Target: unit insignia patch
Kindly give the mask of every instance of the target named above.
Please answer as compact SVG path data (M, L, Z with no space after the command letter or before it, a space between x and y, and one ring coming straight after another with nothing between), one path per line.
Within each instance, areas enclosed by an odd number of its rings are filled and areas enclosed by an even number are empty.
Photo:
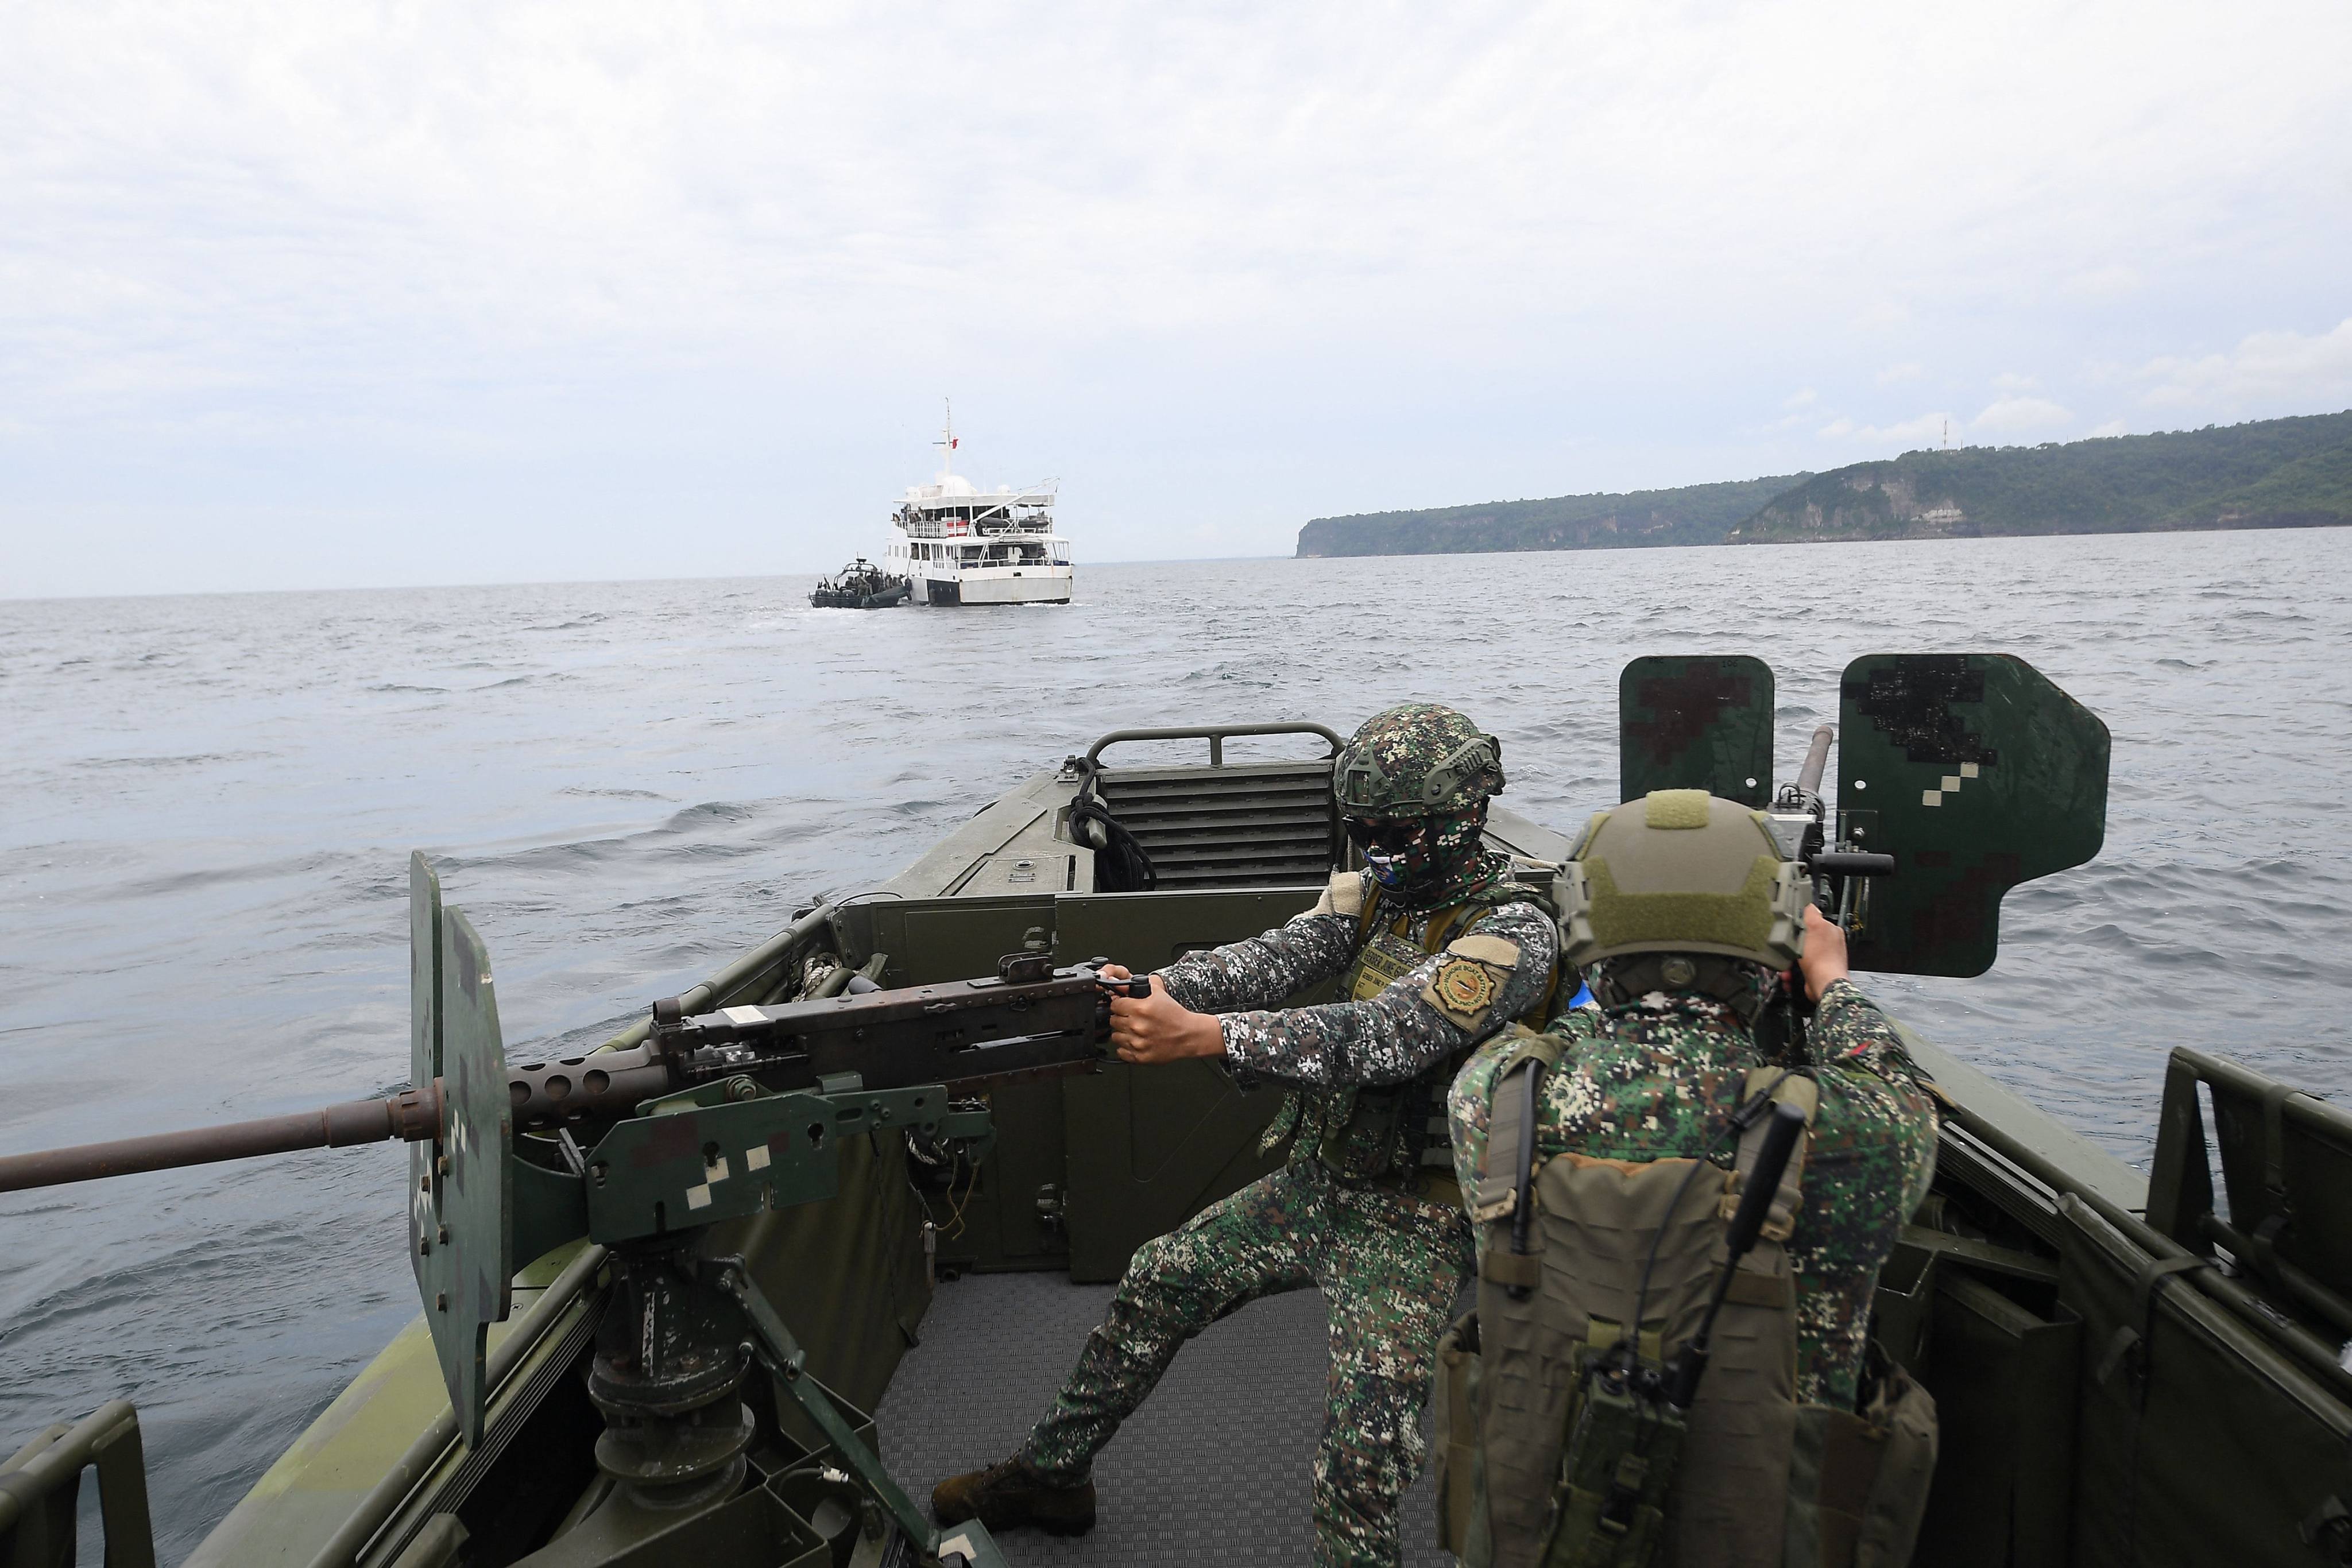
M1495 1001L1498 988L1495 973L1487 965L1470 958L1455 956L1442 962L1429 984L1426 998L1439 1011L1465 1028L1476 1028Z

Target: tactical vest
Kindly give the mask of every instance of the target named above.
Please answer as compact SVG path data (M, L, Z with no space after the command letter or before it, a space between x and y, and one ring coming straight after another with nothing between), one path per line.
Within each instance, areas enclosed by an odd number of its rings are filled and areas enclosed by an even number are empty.
M1295 1131L1291 1164L1312 1159L1344 1179L1394 1186L1445 1207L1460 1206L1444 1100L1454 1078L1475 1049L1512 1019L1498 1018L1461 1049L1402 1084L1291 1091L1261 1140L1261 1153L1269 1153ZM1453 943L1474 936L1484 917L1507 904L1526 903L1549 909L1543 893L1500 878L1475 890L1459 904L1432 912L1418 941L1406 935L1417 912L1388 908L1376 888L1357 911L1356 956L1340 979L1340 1000L1368 1001ZM1535 1004L1518 1020L1540 1027L1556 987L1556 968ZM1327 900L1361 890L1356 873L1335 873Z
M1759 1241L1736 1270L1714 1332L1712 1358L1677 1433L1605 1431L1622 1415L1598 1400L1586 1368L1622 1339L1641 1297L1635 1343L1643 1364L1662 1366L1696 1331L1727 1253L1724 1239L1769 1118L1761 1116L1740 1140L1735 1173L1683 1157L1637 1163L1562 1154L1524 1174L1516 1167L1523 1123L1537 1113L1540 1073L1555 1061L1562 1041L1527 1036L1494 1079L1486 1158L1471 1213L1480 1230L1479 1306L1441 1343L1438 1397L1441 1532L1470 1568L1894 1568L1908 1563L1935 1463L1934 1402L1898 1368L1884 1364L1857 1412L1797 1402L1795 1283L1784 1246L1801 1201L1805 1138L1791 1156ZM1818 1085L1774 1068L1749 1072L1746 1099L1770 1092L1813 1116ZM1604 1508L1606 1491L1631 1476L1640 1504ZM1523 1228L1511 1225L1523 1194L1532 1208Z

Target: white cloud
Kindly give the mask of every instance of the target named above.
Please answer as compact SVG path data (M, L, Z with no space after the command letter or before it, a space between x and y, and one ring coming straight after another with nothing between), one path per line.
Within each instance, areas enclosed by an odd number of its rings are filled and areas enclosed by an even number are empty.
M1794 393L1781 402L1780 406L1783 411L1798 411L1811 407L1818 402L1818 395L1815 390L1807 388Z
M2126 422L2121 419L2115 419L2101 423L2087 433L2088 438L2105 438L2121 436L2129 433Z
M2036 389L2040 384L2038 378L2011 372L2004 372L1992 378L1990 384L1998 391L2013 393Z
M2143 280L2138 270L2126 265L2112 264L2076 273L2068 282L2068 289L2076 296L2097 300L2117 299L2139 289Z
M2020 434L2059 430L2074 422L2074 413L2045 398L2013 396L1996 401L1979 413L1969 423L1969 430L1997 434Z
M1848 418L1839 418L1815 432L1822 438L1875 444L1937 443L1951 422L1948 413L1938 412L1882 425L1859 423Z
M2173 408L2200 407L2231 413L2251 406L2293 403L2293 412L2316 412L2323 406L2332 409L2352 400L2352 317L2327 332L2308 336L2287 330L2263 331L2244 338L2233 350L2196 359L2164 358L2149 361L2138 373L2146 387L2142 400L2152 406Z
M1918 380L1923 374L1923 368L1917 361L1906 361L1887 366L1879 371L1874 378L1877 384L1884 386L1902 383Z

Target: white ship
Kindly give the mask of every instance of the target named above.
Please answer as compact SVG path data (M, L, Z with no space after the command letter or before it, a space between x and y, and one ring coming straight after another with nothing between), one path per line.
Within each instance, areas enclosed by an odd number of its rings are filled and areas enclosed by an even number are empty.
M943 466L935 483L909 487L892 516L886 570L910 579L913 603L930 606L1067 602L1072 597L1074 577L1067 540L1054 530L1055 481L1023 488L983 491L951 469L959 443L952 434L951 413L940 445Z

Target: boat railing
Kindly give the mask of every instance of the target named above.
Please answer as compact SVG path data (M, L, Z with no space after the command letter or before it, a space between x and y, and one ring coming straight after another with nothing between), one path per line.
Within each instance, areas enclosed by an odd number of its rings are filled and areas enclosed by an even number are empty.
M0 1556L14 1563L79 1562L77 1534L80 1477L93 1468L98 1473L100 1513L107 1568L154 1568L155 1561L140 1426L134 1406L127 1400L113 1400L76 1424L58 1423L43 1430L0 1467Z
M2332 1340L2352 1334L2352 1244L2343 1221L2347 1175L2352 1175L2352 1113L2234 1061L2177 1047L2169 1059L2146 1215L2147 1226L2196 1254L2226 1252L2239 1272L2268 1287L2290 1311L2325 1325Z
M1334 732L1318 724L1290 722L1120 729L1101 737L1086 755L1083 795L1099 807L1105 834L1131 841L1151 875L1147 885L1164 891L1190 888L1302 887L1321 883L1346 855L1346 842L1331 800L1330 769L1342 743ZM1108 767L1101 761L1105 749L1129 741L1207 740L1210 766L1203 770L1197 763ZM1243 758L1228 766L1224 743L1241 737L1308 735L1324 742L1326 754L1315 758Z
M1094 742L1085 756L1089 768L1098 767L1101 753L1110 746L1129 742L1205 738L1209 744L1210 767L1224 768L1223 746L1228 738L1289 734L1312 734L1328 742L1327 758L1337 757L1344 743L1329 727L1308 721L1196 727L1161 727L1124 728L1108 732Z

